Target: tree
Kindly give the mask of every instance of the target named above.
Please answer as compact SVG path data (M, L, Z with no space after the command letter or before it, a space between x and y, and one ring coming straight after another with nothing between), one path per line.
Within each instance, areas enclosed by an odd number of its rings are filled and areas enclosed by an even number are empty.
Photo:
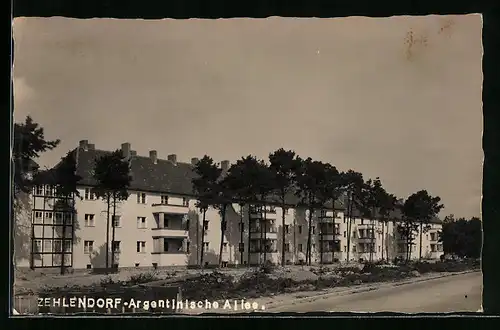
M385 248L387 258L389 258L387 241L385 239L385 227L389 220L391 212L395 209L397 201L397 197L394 195L388 193L388 192L384 190L377 196L379 208L379 213L380 219L382 223L382 243L381 241L382 247L382 254L381 259L384 260L384 250Z
M475 217L468 219L463 218L455 219L453 215L451 215L446 217L443 223L442 229L439 234L439 241L443 243L443 251L447 254L454 254L461 257L479 258L481 254L482 242L482 224L480 219Z
M281 264L285 265L286 260L285 249L286 244L285 235L287 201L287 197L293 190L295 186L295 180L299 164L298 159L294 151L289 150L287 151L282 148L277 150L269 155L270 168L273 173L274 179L274 186L275 194L281 206L282 212L282 235L281 258Z
M227 176L220 176L215 186L214 203L214 207L218 210L221 217L221 238L219 252L219 267L223 266L222 265L222 258L224 239L225 234L227 227L227 207L232 203L232 199L231 186L230 184L231 178Z
M50 141L45 139L44 128L39 126L30 116L27 116L24 123L14 123L14 137L12 154L14 186L14 198L20 192L30 193L32 188L32 179L29 174L38 170L38 165L33 161L39 157L41 153L51 150L57 147L60 143L59 139Z
M11 225L14 229L13 233L15 233L20 229L21 225L17 218L17 214L20 213L23 204L20 195L31 193L33 188L33 179L36 175L39 169L38 164L34 161L43 153L59 146L60 140L46 140L44 129L29 116L26 116L24 123L15 123L13 130L13 144L11 154L11 173L13 180L12 185L13 193L10 201L13 212L11 219ZM11 250L16 251L13 245ZM14 238L11 243L14 244ZM16 266L14 259L14 266Z
M420 244L419 249L419 259L423 258L422 257L422 240L423 232L429 231L429 224L432 219L435 218L444 206L445 205L440 204L441 198L437 197L430 196L426 190L421 190L409 196L405 203L405 215L410 218L419 223L420 230L419 231Z
M341 173L341 185L346 195L347 199L346 211L347 219L347 253L346 257L348 262L350 260L349 257L351 247L352 227L353 213L355 208L361 206L361 200L362 190L364 186L364 181L363 176L361 173L350 170L349 171Z
M233 194L234 198L237 199L240 207L240 244L239 248L240 256L240 263L244 264L244 222L243 207L257 200L257 193L258 183L255 179L257 173L255 170L257 167L257 159L250 155L237 161L233 164L231 166L225 181L227 185ZM249 232L247 245L248 261L250 265L250 210L248 213L248 228Z
M360 209L362 216L368 218L370 221L370 242L369 261L373 262L374 245L375 235L374 220L377 215L377 210L379 206L380 202L379 196L383 193L383 189L379 178L378 177L374 180L370 179L366 182L362 191L362 197L361 195L362 203Z
M60 272L62 276L65 272L65 255L66 249L65 245L66 237L66 230L69 219L72 223L74 220L74 215L76 212L74 202L75 197L81 198L80 194L77 188L77 183L83 178L76 174L76 161L74 153L70 151L67 154L55 168L55 187L56 195L60 197L56 206L63 210L62 227L62 242L61 246L62 250L61 263L61 268Z
M306 261L310 266L312 257L311 245L312 241L312 217L315 210L324 208L327 201L331 200L334 193L334 189L339 183L339 173L335 167L329 164L326 164L319 161L314 161L310 158L300 161L301 166L297 170L297 194L301 201L300 203L306 207L308 211L308 236L306 254Z
M113 208L112 218L114 223L116 217L116 206L118 202L127 200L129 196L128 189L132 180L128 159L123 154L121 150L117 150L109 154L104 155L96 159L95 163L93 176L97 183L93 190L97 197L105 201L107 208L106 239L106 269L109 269L109 239L110 213L111 205ZM114 268L115 252L114 246L115 244L115 225L113 222L112 231L112 245L111 264Z
M204 251L204 239L205 231L206 213L209 207L214 204L217 191L217 183L221 175L222 171L214 162L212 158L206 155L197 162L194 168L195 175L192 180L193 190L197 196L198 200L196 206L202 214L202 222L201 244L200 266L203 267Z

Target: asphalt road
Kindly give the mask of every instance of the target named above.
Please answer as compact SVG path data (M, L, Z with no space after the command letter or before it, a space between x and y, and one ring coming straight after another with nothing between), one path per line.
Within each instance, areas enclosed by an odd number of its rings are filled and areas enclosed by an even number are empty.
M482 283L482 274L478 272L452 276L387 288L341 296L322 298L312 302L307 302L274 308L268 312L301 312L324 311L349 312L389 312L422 313L471 312L477 312L481 307Z

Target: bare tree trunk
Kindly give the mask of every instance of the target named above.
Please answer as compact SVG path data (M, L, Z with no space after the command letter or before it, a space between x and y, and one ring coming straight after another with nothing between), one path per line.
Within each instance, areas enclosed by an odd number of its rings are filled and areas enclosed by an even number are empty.
M320 229L320 234L319 232L320 240L319 244L320 246L319 245L320 252L320 265L324 264L323 263L323 232L321 226Z
M298 262L297 261L297 256L296 239L296 216L298 215L294 214L293 225L293 247L294 259L294 263Z
M199 228L200 224L200 219L199 215L197 215L196 220L197 220L196 227L196 262L200 261L199 260L199 256L200 248L199 250L200 238L200 234L199 236L200 230Z
M117 194L113 193L113 206L112 225L112 235L111 254L111 267L114 268L115 262L115 252L114 248L115 242L115 231L116 227L115 223L116 213L116 195Z
M351 220L352 208L351 193L349 193L348 196L347 215L347 248L346 261L349 262L351 242L351 226L352 228ZM345 219L345 214L344 217Z
M419 260L423 259L422 258L422 244L423 228L423 223L424 222L420 221L420 225L419 242Z
M244 205L242 204L240 204L240 227L241 225L240 232L240 244L239 248L240 256L240 265L242 266L244 262L244 247L242 250L242 246L244 242L244 214L243 209Z
M306 263L309 265L311 265L311 261L312 253L311 249L312 237L312 220L313 210L311 207L309 211L308 231L307 250L306 249L307 254L306 259Z
M385 236L384 238L385 232L385 219L382 220L382 224L381 237L382 235L381 244L382 247L381 252L381 260L384 261L384 257L385 243Z
M110 250L109 241L109 236L110 216L110 201L111 197L109 193L108 192L106 198L107 198L106 202L107 206L107 212L106 231L106 270L110 269L109 268L109 248Z
M264 219L263 232L264 250L264 265L267 261L267 209L265 204L264 206Z
M204 255L204 243L205 229L206 213L207 211L205 207L202 211L203 213L203 218L201 239L201 244L200 263L200 267L203 267Z
M223 250L224 236L226 229L227 224L226 223L226 205L224 204L221 211L222 212L221 217L221 236L219 254L219 267L223 266L222 265L222 256Z
M282 248L281 259L281 265L284 266L285 266L286 260L285 252L286 240L286 233L285 229L286 223L285 225L286 219L286 214L285 205L283 202L282 207L282 245L281 250ZM284 198L282 200L284 203Z
M250 268L251 260L250 244L251 240L251 214L250 205L248 205L248 226L249 230L248 239L247 259L247 264Z

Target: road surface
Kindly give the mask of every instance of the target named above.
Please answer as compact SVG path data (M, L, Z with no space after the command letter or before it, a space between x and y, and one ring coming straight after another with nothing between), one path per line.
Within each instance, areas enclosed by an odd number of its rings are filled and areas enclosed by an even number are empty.
M482 283L482 274L478 272L451 276L420 282L342 296L335 296L327 298L320 298L316 301L301 303L269 309L268 312L311 312L315 311L354 312L389 312L422 313L471 312L477 312L481 307Z

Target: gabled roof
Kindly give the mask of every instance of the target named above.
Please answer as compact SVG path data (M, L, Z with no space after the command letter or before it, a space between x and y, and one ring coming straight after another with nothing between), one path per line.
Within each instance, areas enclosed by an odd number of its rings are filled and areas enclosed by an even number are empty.
M192 180L196 175L193 170L194 166L190 163L176 162L175 164L169 160L159 159L154 164L150 157L143 156L139 156L134 153L129 157L130 169L132 178L130 190L171 194L185 196L195 196L192 184ZM76 158L76 174L82 178L79 182L80 185L89 186L95 186L96 182L93 177L93 170L95 161L99 158L112 152L98 149L78 147L70 153ZM344 210L347 205L347 200L342 196L332 205L331 201L326 207L331 209L333 207L338 210ZM286 196L287 204L291 206L299 204L300 200L292 191ZM396 209L390 213L389 219L401 220L401 213L399 209ZM50 169L44 173L45 180L51 180L53 174ZM359 218L361 214L360 210L353 209L353 216ZM269 202L276 203L276 197L270 197ZM441 220L437 218L430 223L441 223Z
M164 193L179 195L194 196L192 180L196 175L193 170L194 166L190 163L186 163L178 162L174 163L168 160L158 159L155 164L150 158L145 156L131 155L129 159L132 179L130 187L130 190ZM91 186L95 186L96 182L93 177L93 169L95 160L112 152L98 149L87 149L79 147L75 149L76 162L77 166L76 174L82 178L79 183L80 185ZM291 193L287 197L287 204L291 205L295 205L299 202L299 198L295 194ZM338 201L335 206L338 209L343 209L342 201ZM269 201L275 201L275 198L270 196Z

